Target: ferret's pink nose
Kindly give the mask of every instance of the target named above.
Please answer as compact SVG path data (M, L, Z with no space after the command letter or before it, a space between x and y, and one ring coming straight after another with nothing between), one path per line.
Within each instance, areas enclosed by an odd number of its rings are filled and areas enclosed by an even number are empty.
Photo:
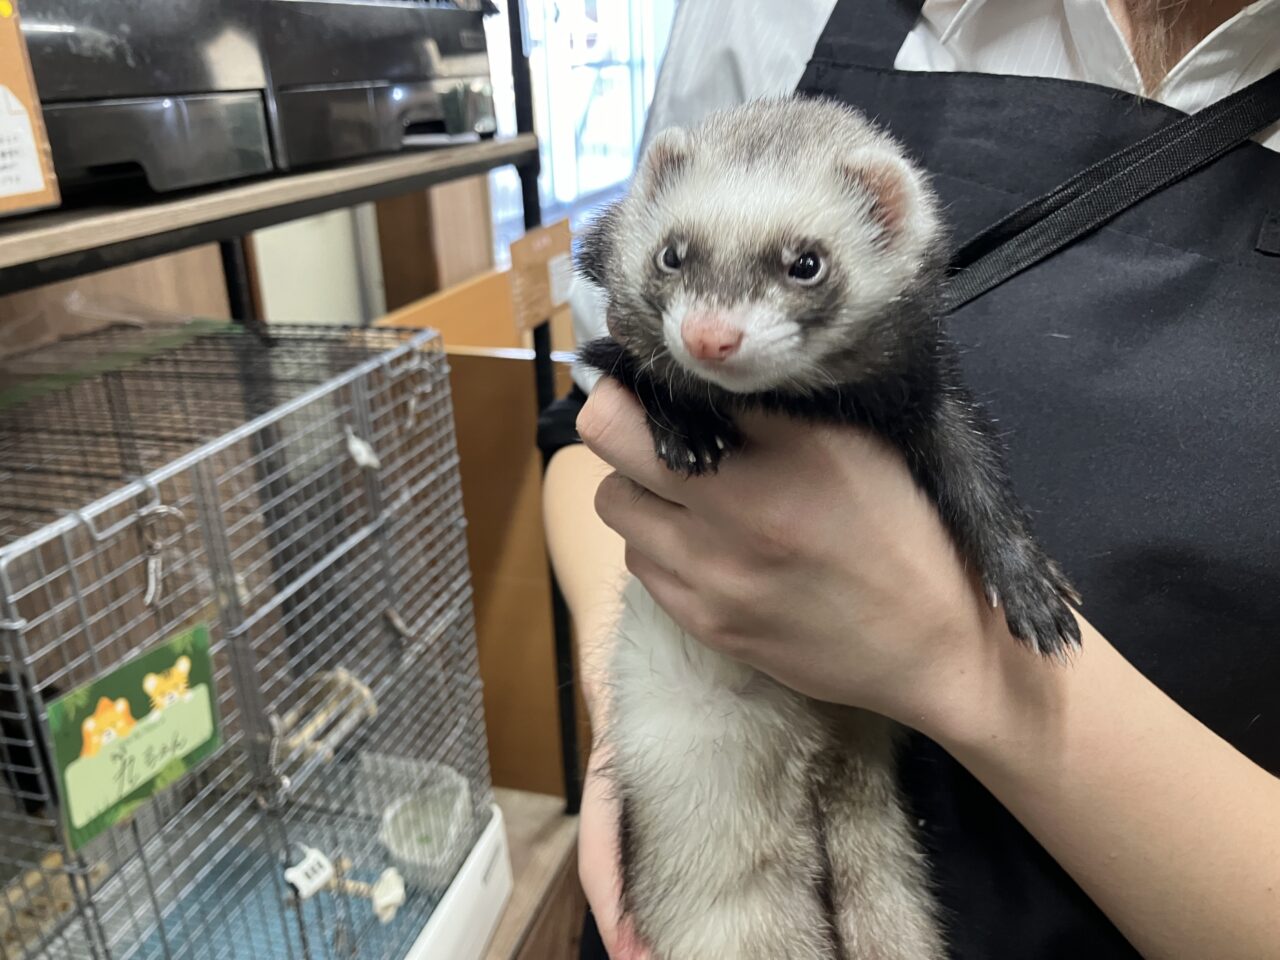
M700 361L722 361L730 357L738 350L743 338L743 333L726 320L723 315L713 312L692 312L684 318L681 328L682 341L691 356Z

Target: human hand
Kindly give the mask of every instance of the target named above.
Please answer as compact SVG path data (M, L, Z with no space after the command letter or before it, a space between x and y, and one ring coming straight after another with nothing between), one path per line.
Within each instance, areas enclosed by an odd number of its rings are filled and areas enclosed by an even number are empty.
M642 948L621 908L621 879L619 853L619 812L617 798L612 794L604 771L607 755L605 748L598 746L593 751L584 782L579 821L578 860L580 881L610 960L648 960L648 952Z
M595 505L602 519L626 540L627 567L677 622L705 644L752 665L798 691L820 699L865 707L926 731L968 703L964 678L978 672L998 641L1015 651L1002 618L987 607L927 496L916 487L900 454L876 435L848 428L817 426L762 415L740 417L745 447L723 462L717 476L682 479L658 462L638 402L613 381L602 381L579 416L579 430L588 447L617 471L599 486Z

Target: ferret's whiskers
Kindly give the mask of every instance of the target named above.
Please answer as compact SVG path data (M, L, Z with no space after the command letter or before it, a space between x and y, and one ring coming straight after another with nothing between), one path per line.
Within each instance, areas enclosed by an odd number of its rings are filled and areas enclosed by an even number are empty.
M661 344L654 348L645 364L641 367L640 372L645 373L655 369L656 362L669 351L665 344Z
M819 378L826 381L833 390L838 401L842 398L842 386L831 373L819 364L813 363L811 366L813 373Z

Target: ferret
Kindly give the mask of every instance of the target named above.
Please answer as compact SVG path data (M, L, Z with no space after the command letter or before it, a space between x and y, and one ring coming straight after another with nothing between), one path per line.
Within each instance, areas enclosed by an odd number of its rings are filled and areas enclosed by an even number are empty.
M589 225L578 250L579 271L606 291L609 337L585 345L579 358L634 391L647 413L656 456L688 478L712 472L743 443L733 415L750 408L871 429L895 445L1017 640L1048 656L1061 657L1080 642L1071 585L1032 537L1026 514L1014 497L993 424L963 386L942 320L946 244L937 202L924 174L897 143L856 112L831 100L791 98L756 102L714 115L695 130L669 129L652 139L626 195ZM611 716L602 737L612 750L611 776L621 803L623 907L657 960L939 960L946 950L924 857L903 808L895 777L893 723L868 712L816 702L697 642L678 627L634 579L627 584L610 667Z

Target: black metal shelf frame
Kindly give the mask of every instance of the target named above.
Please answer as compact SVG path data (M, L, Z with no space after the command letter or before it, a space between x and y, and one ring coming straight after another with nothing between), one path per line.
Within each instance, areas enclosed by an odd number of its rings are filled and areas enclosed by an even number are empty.
M556 677L564 792L567 813L577 814L580 807L582 788L576 705L576 674L571 624L567 605L552 569L550 577ZM533 95L528 52L525 46L525 7L521 0L508 0L508 15L511 55L518 133L534 133ZM541 411L555 399L550 322L545 321L533 330L538 407ZM542 221L538 177L540 166L536 157L534 162L518 168L521 182L525 230L540 226Z

